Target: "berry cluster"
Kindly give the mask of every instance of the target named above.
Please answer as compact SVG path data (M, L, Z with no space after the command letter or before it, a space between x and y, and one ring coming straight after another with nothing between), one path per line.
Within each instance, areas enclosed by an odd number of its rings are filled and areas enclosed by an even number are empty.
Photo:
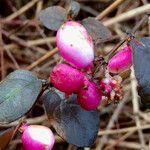
M94 77L94 63L93 63L96 59L94 61L94 46L92 38L86 30L80 23L73 21L68 21L62 25L58 31L56 36L57 46L59 50L61 55L69 64L63 64L65 63L58 64L53 68L50 74L50 81L54 87L63 92L68 96L73 93L76 93L78 102L83 109L88 110L93 110L97 108L102 100L102 96L108 97L108 103L110 103L114 100L120 99L122 92L120 84L121 82L120 76L116 76L112 77L107 74L108 77L104 77L104 78L100 80ZM52 149L54 144L54 136L51 130L45 126L33 125L29 125L24 124L20 127L23 132L22 137L22 142L24 150L34 150L38 149L41 150ZM108 69L108 71L112 73L119 73L129 68L131 64L131 58L132 52L130 46L126 46L121 50L108 61L108 65L105 67L106 73ZM99 66L103 65L101 62Z
M73 21L68 21L63 24L57 32L56 38L57 46L59 50L61 55L70 65L66 64L59 64L54 67L50 75L50 81L53 85L56 88L68 95L73 93L77 93L77 100L81 107L87 110L91 110L96 109L99 105L103 95L105 96L112 100L112 99L116 97L116 93L118 92L120 87L119 82L115 79L110 77L100 80L102 81L93 80L93 73L90 77L86 72L88 68L92 66L94 59L94 46L93 41L91 37L87 31L80 23ZM130 67L131 63L131 48L128 46L126 46L109 60L107 68L109 72L114 73L119 73L125 70Z

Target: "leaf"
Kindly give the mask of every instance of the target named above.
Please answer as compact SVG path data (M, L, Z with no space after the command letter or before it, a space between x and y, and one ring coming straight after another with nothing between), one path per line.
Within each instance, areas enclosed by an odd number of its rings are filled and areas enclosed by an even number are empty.
M15 129L14 128L10 128L4 131L1 131L0 134L0 150L4 150L9 143Z
M0 82L0 123L8 123L14 121L22 116L30 110L32 106L35 102L41 90L42 86L42 84L40 80L34 75L30 72L25 70L19 70L15 71L9 75L8 75L4 81Z
M70 10L70 12L69 12L72 18L76 17L78 14L80 10L80 4L79 3L75 1L71 1Z
M99 21L94 18L90 17L87 18L82 20L81 24L82 22L82 24L87 30L92 37L94 41L95 40L96 42L101 41L99 42L104 42L112 38L112 35L109 29L106 27Z
M53 91L48 91L43 98L44 100L44 105L49 119L51 119L52 124L55 129L59 135L69 143L75 145L79 147L88 147L92 145L96 138L99 127L99 122L100 124L98 112L96 110L92 111L87 111L81 108L78 104L76 100L76 95L72 95L69 100L62 100L59 96L58 94Z
M63 8L59 6L51 6L53 7L49 7L43 10L39 13L39 17L40 21L44 24L43 25L49 29L56 31L60 28L60 27L67 19L67 11Z
M141 102L143 103L144 107L150 108L150 66L149 68L150 62L150 37L145 37L140 40L141 41L133 40L132 39L131 44L133 51L133 63L135 71L135 75L138 82L139 89L138 90L139 95L141 98Z

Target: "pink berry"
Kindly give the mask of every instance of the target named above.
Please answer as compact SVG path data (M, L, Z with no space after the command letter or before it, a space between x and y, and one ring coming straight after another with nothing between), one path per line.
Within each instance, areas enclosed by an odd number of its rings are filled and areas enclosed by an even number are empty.
M109 60L108 65L108 70L113 73L119 73L127 69L131 66L132 60L132 51L130 47L128 46L127 46L122 49Z
M31 125L27 127L26 127L22 135L21 141L22 139L23 149L26 150L51 150L53 147L55 140L54 136L51 130L48 128L44 126L36 125Z
M78 70L73 68L66 64L60 64L56 65L53 69L51 74L50 75L50 80L52 84L53 84L55 88L59 89L59 90L68 94L72 94L70 93L77 91L81 86L83 82L84 77L83 73Z
M102 79L100 82L100 89L102 92L106 94L110 94L111 91L117 87L117 81L113 79L109 78L104 78L106 79Z
M68 21L62 25L58 31L56 37L57 46L59 50L62 57L68 62L76 67L80 69L83 68L85 68L91 64L91 63L94 59L94 49L93 42L91 37L86 30L80 23L73 21Z
M84 83L83 84L84 86L79 90L77 94L78 94L77 97L79 103L81 107L87 110L92 110L97 108L100 103L100 102L102 98L102 96L98 89L96 84L95 83L88 80L89 79L84 79Z

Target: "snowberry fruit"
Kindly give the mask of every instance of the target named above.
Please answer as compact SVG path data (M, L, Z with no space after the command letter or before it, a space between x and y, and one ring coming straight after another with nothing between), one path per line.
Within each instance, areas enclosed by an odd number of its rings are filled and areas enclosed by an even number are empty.
M48 128L44 126L36 125L31 125L24 128L24 129L21 140L22 140L23 148L25 150L51 150L53 148L54 142L55 141L54 136L51 130Z
M56 39L57 46L59 50L62 57L68 62L76 67L80 69L82 68L86 68L87 66L91 64L91 63L94 59L94 49L93 42L91 37L86 30L80 23L73 21L67 21L67 22L63 24L57 32Z
M56 65L53 69L51 74L50 75L50 80L51 82L54 86L56 88L59 90L68 94L72 94L70 93L77 91L79 89L83 82L84 76L84 74L78 70L69 66L70 65L64 64L60 64Z
M77 99L80 105L83 109L89 110L93 110L97 108L100 103L102 96L98 89L96 84L95 83L90 81L86 78L87 79L84 79L83 87L81 88L80 89L77 94Z
M107 68L108 67L109 72L115 73L119 73L126 70L127 69L131 66L132 60L132 51L130 47L131 46L126 46L117 53L109 60L108 64Z

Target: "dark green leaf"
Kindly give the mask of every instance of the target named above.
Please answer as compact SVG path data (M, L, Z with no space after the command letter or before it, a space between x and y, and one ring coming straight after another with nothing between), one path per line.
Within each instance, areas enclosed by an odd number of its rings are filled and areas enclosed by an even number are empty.
M88 146L88 147L92 145L96 138L99 127L99 122L100 124L98 112L96 110L92 111L87 111L81 108L78 104L76 100L76 95L72 95L69 100L61 100L61 99L58 94L57 95L54 91L50 91L46 93L44 97L44 105L46 109L47 114L49 119L51 119L52 124L56 130L59 135L69 143L75 145L79 147L84 147Z
M0 123L6 123L11 122L19 118L29 111L34 103L35 103L36 99L40 92L42 87L42 84L40 80L34 75L30 72L25 70L17 70L10 74L4 81L0 82Z
M139 95L141 98L141 102L143 103L144 107L150 108L150 66L149 68L150 62L150 37L145 37L140 40L141 41L133 40L132 39L131 44L133 52L133 63L135 71L135 75L138 82L138 91Z
M109 29L106 27L99 21L94 18L90 17L89 17L85 19L81 22L83 25L87 30L92 37L94 41L95 40L96 43L100 42L104 42L112 38L112 35Z
M63 8L59 6L51 6L53 7L49 7L45 9L40 12L39 17L40 21L44 24L43 25L49 29L54 30L54 31L58 30L61 25L67 20L67 11Z
M0 134L0 150L4 150L9 143L14 131L14 128L10 128L4 131L1 131Z

